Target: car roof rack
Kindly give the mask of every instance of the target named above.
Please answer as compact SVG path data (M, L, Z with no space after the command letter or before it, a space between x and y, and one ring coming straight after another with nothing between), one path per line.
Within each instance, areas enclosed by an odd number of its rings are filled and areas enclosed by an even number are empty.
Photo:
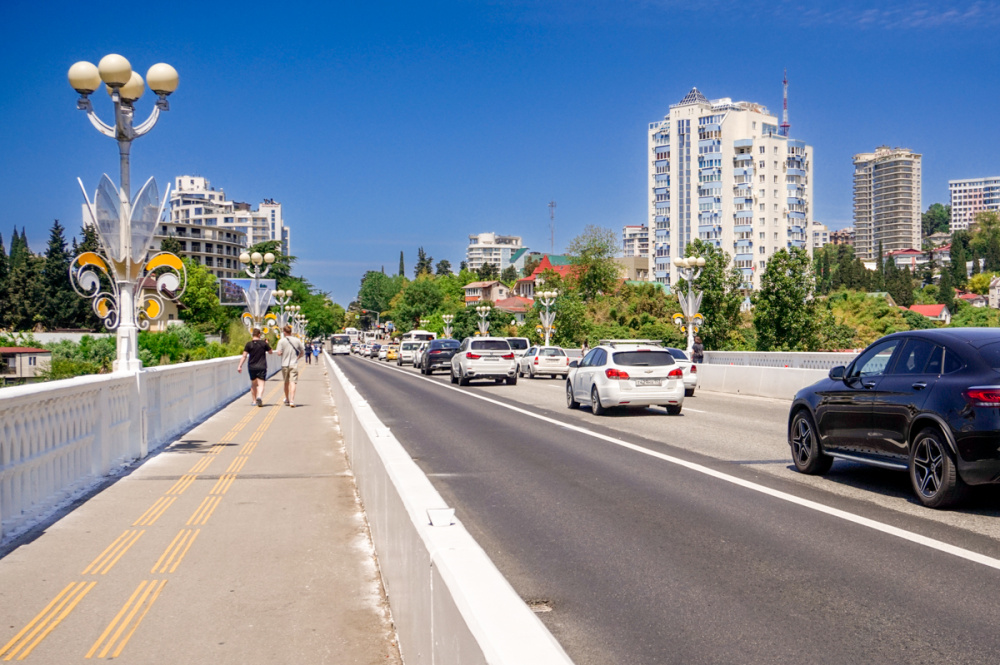
M663 345L662 341L658 340L642 339L603 339L599 341L600 345L616 347L616 346L629 345L645 345L662 347Z

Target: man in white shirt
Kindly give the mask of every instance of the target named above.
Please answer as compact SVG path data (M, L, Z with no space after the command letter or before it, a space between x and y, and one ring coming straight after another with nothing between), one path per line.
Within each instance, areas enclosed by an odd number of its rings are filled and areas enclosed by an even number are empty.
M298 363L299 359L304 353L304 345L300 340L292 336L292 328L289 324L283 328L284 335L277 345L276 352L281 355L281 366L284 383L285 404L293 408L295 407L294 399L296 387L299 376Z

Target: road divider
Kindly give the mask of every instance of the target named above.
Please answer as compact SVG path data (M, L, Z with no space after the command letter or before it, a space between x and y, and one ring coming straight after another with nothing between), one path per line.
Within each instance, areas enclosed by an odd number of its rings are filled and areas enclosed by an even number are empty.
M828 370L754 366L699 364L697 367L698 389L703 390L791 400L797 391L812 384L828 375Z
M427 512L449 507L391 432L379 419L328 354L324 355L347 453L365 509L404 660L409 664L460 665L480 663L498 665L521 665L525 663L568 664L572 662L556 640L514 590L458 519L440 521L445 526L432 526Z

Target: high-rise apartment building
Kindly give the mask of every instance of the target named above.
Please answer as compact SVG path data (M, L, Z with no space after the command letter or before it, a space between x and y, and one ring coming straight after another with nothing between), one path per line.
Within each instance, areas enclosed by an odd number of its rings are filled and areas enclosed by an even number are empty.
M518 236L504 236L488 232L469 236L469 244L467 250L466 260L468 269L476 271L486 263L490 263L496 266L500 272L512 265L512 260L516 254L519 259L526 253L522 251L522 238Z
M762 105L725 98L710 101L695 87L661 120L649 124L649 227L653 232L653 273L656 281L671 285L678 278L672 260L684 255L687 245L698 238L729 253L744 276L746 290L757 288L768 259L780 249L796 247L812 252L808 232L811 222L812 180L812 146L781 135L778 119Z
M959 230L966 230L975 221L975 217L978 213L986 211L1000 211L1000 176L989 178L980 178L956 180L949 180L951 213L950 228L952 232Z
M622 231L622 248L624 257L630 257L645 258L649 256L649 228L645 225L625 225Z
M862 259L875 259L881 242L883 253L921 247L921 155L904 148L891 148L882 145L873 153L861 153L854 156L854 200L855 254Z
M811 238L811 246L813 250L820 249L825 245L830 243L830 232L827 226L817 221L813 220L810 226Z

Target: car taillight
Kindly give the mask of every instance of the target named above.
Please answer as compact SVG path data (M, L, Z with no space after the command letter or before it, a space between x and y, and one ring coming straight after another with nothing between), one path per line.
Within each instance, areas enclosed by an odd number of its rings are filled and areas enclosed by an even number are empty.
M481 357L480 355L472 353L473 352L467 352L466 355L467 359L480 359Z
M683 371L679 368L675 368L668 373L668 379L676 379L683 378Z
M533 363L534 365L538 365L539 359L537 355L534 359Z
M508 354L506 354L502 356L503 359L507 359L509 360L514 359L514 354L512 353Z
M441 350L437 349L429 351L429 354L438 354L442 352Z
M697 373L697 366L694 364L693 363L690 367L690 372L693 373Z
M621 370L614 368L608 368L605 373L608 379L619 380L627 380L631 377L627 373Z
M986 407L1000 407L1000 387L992 386L987 387L972 387L963 392L963 396L975 406Z

